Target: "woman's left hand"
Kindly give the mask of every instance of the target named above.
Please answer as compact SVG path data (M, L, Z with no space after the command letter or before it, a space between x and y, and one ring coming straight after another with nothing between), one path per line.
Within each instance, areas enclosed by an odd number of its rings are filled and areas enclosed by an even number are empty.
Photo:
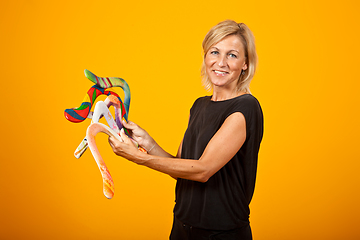
M120 136L123 140L123 142L121 142L114 137L110 136L108 140L110 145L112 148L113 152L117 155L139 164L142 162L139 158L140 157L142 152L139 151L136 145L125 133L123 129L120 132Z

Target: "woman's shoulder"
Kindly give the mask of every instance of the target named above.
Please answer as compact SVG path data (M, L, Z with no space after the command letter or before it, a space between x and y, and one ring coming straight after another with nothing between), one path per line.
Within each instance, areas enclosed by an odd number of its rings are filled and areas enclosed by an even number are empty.
M200 96L202 97L198 97L195 101L195 102L200 101L210 101L211 100L211 96Z
M199 111L199 109L201 109L205 107L210 101L211 97L209 96L204 96L197 98L194 102L190 110L190 114L194 113L194 111Z
M237 101L240 101L245 102L249 104L251 104L260 105L260 104L257 98L251 94L245 94L243 95L242 95L238 97L237 96Z
M248 93L241 95L235 98L237 99L241 100L240 99L247 101L258 101L256 97L249 93Z
M233 111L237 111L241 112L245 115L262 114L262 109L258 99L251 94L245 94L238 97L234 98L231 104L229 104L229 108L233 110Z
M203 103L210 102L211 100L211 96L203 96L199 97L194 101L193 106L200 104L205 104Z

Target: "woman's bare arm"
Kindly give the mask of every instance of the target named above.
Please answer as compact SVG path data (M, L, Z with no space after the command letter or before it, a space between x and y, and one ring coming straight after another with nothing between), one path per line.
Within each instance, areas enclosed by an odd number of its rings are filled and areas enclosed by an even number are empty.
M214 174L224 166L236 153L241 147L245 141L246 137L246 124L244 116L241 113L237 112L229 116L224 122L222 126L213 137L208 144L199 160L172 158L161 156L157 156L151 155L138 151L129 138L122 132L121 135L125 142L121 142L111 137L109 139L110 144L116 154L136 163L167 174L175 178L182 178L201 182L205 182ZM181 144L179 149L177 157L181 152Z

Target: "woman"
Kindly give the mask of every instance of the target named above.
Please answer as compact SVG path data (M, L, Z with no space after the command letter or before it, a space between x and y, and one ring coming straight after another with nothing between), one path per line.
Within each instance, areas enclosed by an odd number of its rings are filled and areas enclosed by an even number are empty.
M206 88L212 88L212 96L201 97L195 101L190 111L189 124L176 156L172 156L161 148L147 132L134 123L123 124L130 131L131 137L147 150L148 154L138 151L132 142L122 131L121 136L124 142L120 142L110 136L109 142L116 154L136 163L167 174L177 179L176 192L176 203L174 209L174 221L170 239L174 240L195 239L253 239L249 223L249 206L254 190L257 165L258 152L263 133L263 117L261 108L256 98L251 95L249 89L249 84L255 73L257 58L253 35L245 24L228 20L220 23L212 28L205 37L203 42L204 58L202 69L202 77Z

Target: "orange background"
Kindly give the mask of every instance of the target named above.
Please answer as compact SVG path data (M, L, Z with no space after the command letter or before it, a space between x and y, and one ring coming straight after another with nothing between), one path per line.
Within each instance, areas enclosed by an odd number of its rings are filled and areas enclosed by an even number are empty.
M116 191L113 200L107 200L102 193L101 175L89 150L79 159L73 158L73 152L84 136L90 120L77 124L68 122L63 115L64 109L79 106L86 92L93 84L84 77L83 69L87 69L102 77L122 77L129 83L132 94L129 118L145 128L168 152L175 153L186 128L189 110L196 97L209 94L202 89L199 76L202 57L201 42L207 31L220 20L231 19L246 23L255 33L259 58L259 68L251 86L252 93L261 101L265 117L265 133L260 153L257 183L251 207L251 224L255 240L340 239L360 239L359 148L359 44L359 1L312 1L308 0L280 1L201 1L197 0L163 1L64 1L17 0L0 2L0 63L2 91L0 105L1 109L0 214L0 239L167 239L171 228L175 181L165 175L134 164L115 156L109 148L106 135L97 136L98 145L114 179Z

